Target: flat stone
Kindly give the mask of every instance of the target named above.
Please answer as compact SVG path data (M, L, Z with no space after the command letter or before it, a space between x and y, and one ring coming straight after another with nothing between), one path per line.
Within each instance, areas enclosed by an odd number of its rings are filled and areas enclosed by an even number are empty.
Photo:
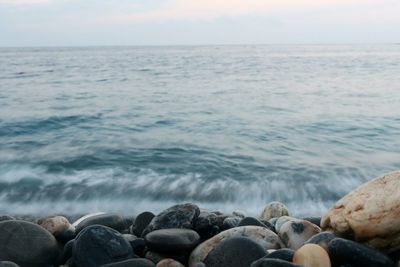
M376 250L361 244L348 240L341 238L334 238L328 245L328 250L333 266L348 265L354 267L378 267L382 266L389 267L394 267L395 265L393 261L388 257L384 254Z
M100 267L155 267L156 265L151 261L146 259L140 258L134 258L136 259L131 259L123 261L117 262L112 263L103 265Z
M151 221L155 216L152 212L145 211L147 212L140 213L136 218L134 223L131 228L131 233L137 235L135 236L141 237L144 230L150 223Z
M260 215L260 219L265 220L269 220L272 218L280 217L289 215L289 212L287 208L283 203L277 202L270 202L265 206Z
M345 196L336 203L321 220L321 225L324 230L333 230L337 235L353 239L357 241L365 243L370 246L389 252L395 251L400 249L400 225L399 221L400 213L400 171L395 171L374 179L360 186Z
M279 259L267 258L263 258L254 262L249 266L252 267L305 267L290 262Z
M254 241L264 248L265 251L269 249L280 249L283 245L276 233L275 233L270 230L263 227L257 226L241 226L224 231L207 240L196 247L192 252L189 259L189 267L195 266L194 265L199 262L203 262L207 256L222 240L234 237L247 237Z
M231 237L220 242L214 249L209 252L207 256L204 260L205 265L208 267L239 267L250 266L250 264L256 260L261 258L266 255L266 252L262 246L250 239L246 237Z
M283 248L285 249L280 249L272 252L268 254L265 258L278 259L284 260L285 261L292 262L295 251L291 249L289 249Z
M313 224L308 221L302 220L298 220L294 221L289 221L282 225L278 233L281 239L287 248L292 248L290 249L296 250L302 246L304 242L316 234L320 233L321 229L317 226Z
M145 241L148 248L153 251L164 253L175 253L187 251L190 251L200 243L200 237L197 232L189 229L162 229L160 230L156 230L151 232L145 236Z
M77 267L97 267L106 264L126 260L132 258L134 255L131 247L128 241L124 239L122 235L114 229L100 225L93 225L84 228L76 237L72 251L73 255L73 259Z
M293 263L306 267L331 267L331 264L329 256L325 249L318 245L314 244L308 244L304 245L295 252L293 259Z
M43 228L36 224L19 220L8 220L0 222L0 259L4 261L11 261L23 267L43 267L52 265L56 259L59 251L58 245L55 237Z
M128 228L128 225L126 224L126 220L121 216L117 214L109 213L97 213L93 214L90 214L83 217L74 222L73 225L76 229L77 234L85 228L92 225L101 225L109 227L115 230L120 232Z
M142 236L144 236L150 232L161 229L178 228L193 229L195 220L196 220L200 213L200 209L196 205L189 203L183 204L176 205L165 210L153 218L150 223L143 232Z
M185 267L184 265L177 261L173 259L164 259L160 261L156 266L157 267Z

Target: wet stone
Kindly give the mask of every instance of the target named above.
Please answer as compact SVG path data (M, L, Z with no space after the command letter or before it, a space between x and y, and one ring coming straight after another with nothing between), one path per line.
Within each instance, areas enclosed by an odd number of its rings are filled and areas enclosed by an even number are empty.
M79 219L75 222L74 221L73 226L75 226L77 234L85 228L92 225L101 225L106 226L120 232L127 228L126 221L122 216L116 214L108 213L102 213L98 214L90 214Z
M265 258L278 259L284 260L285 261L292 262L295 251L291 249L286 249L280 249L275 251L268 254Z
M238 226L238 225L242 219L243 218L237 217L228 217L223 220L222 230L225 230L233 228Z
M283 203L277 202L271 202L266 205L261 213L260 218L260 219L264 220L268 220L272 218L275 218L289 215L289 212L287 208Z
M298 220L294 221L289 221L282 225L278 233L280 238L287 247L295 250L299 248L303 245L306 240L319 233L320 233L321 229L317 226L307 221L303 220Z
M147 212L140 213L136 218L131 228L131 233L139 237L141 237L144 230L155 216L152 212L145 211Z
M325 249L327 252L328 250L328 245L330 241L337 237L334 233L326 231L324 232L322 232L313 236L304 243L307 244L315 244L319 245Z
M305 267L290 262L279 259L263 258L261 259L256 261L251 264L250 267Z
M200 237L197 232L189 229L162 229L151 232L145 236L145 241L148 248L153 251L165 253L177 253L187 251L191 251L194 247L198 245L200 241Z
M137 258L135 259L131 259L123 261L117 262L112 263L103 265L100 267L153 267L157 266L151 261L146 259L141 258Z
M172 259L164 259L160 261L156 266L157 267L185 267L184 265L179 262Z

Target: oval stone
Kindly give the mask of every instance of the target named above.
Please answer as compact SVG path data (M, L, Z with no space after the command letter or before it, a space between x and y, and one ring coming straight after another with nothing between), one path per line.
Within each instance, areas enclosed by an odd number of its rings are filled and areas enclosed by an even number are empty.
M278 259L284 260L285 261L292 262L295 251L291 249L283 248L285 249L280 249L272 252L268 254L265 258Z
M331 267L331 264L329 256L327 252L323 248L318 245L314 244L306 244L300 248L296 251L293 257L293 263L300 265L304 267Z
M0 260L7 261L11 261L23 267L44 267L52 265L56 259L59 251L58 245L55 237L43 228L36 224L19 220L9 220L0 222Z
M97 213L95 214L90 214L83 217L74 222L73 225L76 229L76 233L78 233L84 229L86 227L93 225L101 225L109 227L115 230L120 232L123 230L128 228L126 221L123 217L117 214L109 213Z
M134 223L131 228L131 233L139 237L143 235L142 234L145 228L149 225L151 221L155 216L152 212L145 211L147 212L140 213L136 218Z
M266 258L262 258L262 259L256 261L251 264L250 267L304 267L290 262L279 259Z
M173 259L164 259L157 263L156 267L185 267L184 265L177 261Z
M146 244L150 250L165 253L175 253L180 252L191 251L194 247L198 245L200 241L200 237L197 232L189 229L162 229L151 232L145 236L145 240Z
M37 224L41 226L52 234L57 238L58 237L63 233L68 230L73 230L74 228L70 223L67 218L66 218L62 216L54 216L50 217L44 218L38 220Z
M319 233L321 230L319 227L313 224L308 221L302 220L298 220L294 221L289 221L282 225L278 233L280 238L286 246L288 248L295 250L301 247L306 240Z
M7 261L0 261L0 267L20 267L20 266L13 262Z
M287 208L283 203L277 202L270 202L265 206L260 215L260 219L265 220L269 220L272 218L280 217L289 215L289 212Z

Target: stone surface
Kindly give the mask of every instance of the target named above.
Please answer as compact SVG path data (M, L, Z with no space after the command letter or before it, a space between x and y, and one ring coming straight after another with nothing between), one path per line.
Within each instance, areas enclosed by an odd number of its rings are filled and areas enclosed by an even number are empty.
M273 232L263 227L255 226L241 226L224 231L207 240L196 247L192 252L189 259L189 266L191 267L195 265L196 263L201 262L207 257L208 253L214 249L222 240L234 237L247 237L251 239L260 245L266 250L271 249L277 249L281 248L283 244L281 242L278 236Z
M194 223L200 213L200 209L196 205L189 203L185 203L187 204L182 204L176 205L167 209L163 211L152 219L150 223L143 232L142 236L145 236L146 234L155 230L164 229L175 228L179 228L194 229Z
M184 265L177 261L173 259L164 259L160 261L156 266L157 267L185 267Z
M188 254L184 253L180 253L174 254L170 253L166 254L150 251L147 251L145 257L153 262L153 263L157 264L164 259L173 259L184 264L186 264L188 259Z
M62 250L59 254L56 261L56 265L60 265L65 264L68 260L68 259L72 257L72 248L75 240L69 240L64 246Z
M63 233L68 230L73 230L74 232L74 228L70 223L67 218L66 218L62 216L53 216L51 217L43 218L38 220L37 223L39 225L48 231L52 234L57 238Z
M81 231L86 227L93 225L101 225L109 227L115 230L120 232L128 227L126 224L126 220L121 216L117 214L109 213L97 213L93 214L90 214L79 219L75 222L74 221L73 225L76 229L76 233L79 233Z
M214 249L209 252L207 256L204 260L205 265L208 267L241 267L250 266L250 264L256 260L261 258L266 255L266 252L262 246L250 239L246 237L234 237L223 240L219 243Z
M321 227L321 217L306 217L302 219L305 220L306 220L318 226L319 227Z
M8 261L0 261L0 267L18 267L20 266L16 264L16 263Z
M329 249L327 248L329 243L332 239L337 238L337 237L334 233L325 231L326 232L322 232L313 236L304 243L307 244L316 244L322 247L327 251Z
M285 261L292 262L295 251L291 249L286 249L280 249L272 252L268 254L265 258L278 259L284 260Z
M132 249L128 241L124 239L122 235L114 229L100 225L94 225L84 228L76 237L72 251L73 255L73 259L77 267L97 267L106 264L125 260L133 257Z
M275 228L278 233L282 225L289 221L295 221L299 220L293 217L285 216L281 216L283 217L278 218L275 223Z
M267 204L262 211L260 217L260 219L265 220L269 220L269 219L278 217L287 216L289 215L289 212L286 206L283 204L279 202L271 202Z
M194 229L203 239L207 239L215 235L219 232L220 227L218 225L218 216L214 213L205 211L201 211L200 214L196 220L194 225Z
M340 238L334 238L328 245L328 250L333 266L337 266L348 265L354 267L378 267L382 266L389 267L394 267L395 265L393 261L388 257L384 254L376 250L361 244L348 240Z
M331 267L331 264L329 256L325 249L318 245L314 244L307 244L305 245L304 245L296 251L293 257L293 263L300 265L304 267Z
M190 251L200 243L200 237L197 232L189 229L159 229L151 232L145 236L145 241L148 248L153 251L165 253L176 253L181 252Z
M320 233L321 229L317 226L313 224L308 221L302 220L297 220L295 221L289 221L282 225L278 233L281 240L282 240L286 247L295 250L301 247L306 240L319 233Z
M391 252L400 249L400 225L399 221L400 213L400 171L395 171L374 179L362 185L345 196L336 203L321 220L321 225L323 229L331 229L340 236L348 237L367 244L373 247Z
M305 267L296 264L279 259L266 258L262 258L254 262L249 266L252 267Z
M11 216L7 215L4 215L0 216L0 222L10 220L15 220L15 218Z
M0 222L0 260L5 261L10 261L14 262L22 267L45 267L53 264L58 254L59 250L57 242L53 235L38 225L33 223L17 220L8 220Z
M221 229L223 230L227 230L232 228L237 227L242 219L241 217L226 217L223 221L223 223Z
M153 267L157 266L151 261L146 259L141 258L137 258L135 259L131 259L123 261L117 262L112 263L103 265L100 267Z
M131 228L131 233L139 237L141 237L144 230L155 216L152 212L150 212L146 211L139 214L136 218L134 223Z

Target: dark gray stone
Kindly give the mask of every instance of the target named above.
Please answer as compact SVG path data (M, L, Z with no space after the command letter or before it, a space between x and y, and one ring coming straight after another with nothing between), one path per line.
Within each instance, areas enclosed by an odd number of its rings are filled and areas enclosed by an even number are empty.
M250 266L251 263L265 256L266 254L264 248L252 240L248 238L244 237L232 237L224 240L219 243L207 256L204 261L207 267L243 267Z
M75 239L68 241L64 246L61 252L58 256L56 261L56 265L64 265L67 261L68 259L72 257L72 250L73 246Z
M320 226L321 218L322 217L306 217L302 219L305 220L306 220L318 226L318 227L322 227Z
M393 261L388 257L384 254L376 250L361 244L348 240L341 238L335 238L329 242L328 246L328 250L332 264L333 266L350 265L353 267L394 267L395 265Z
M260 221L257 219L253 217L246 217L242 219L237 226L258 226L267 228L265 224L264 224Z
M203 239L208 239L217 234L218 234L219 230L218 221L218 216L215 214L210 212L206 212L202 211L199 216L196 220L195 222L194 229Z
M279 259L264 258L254 262L249 266L252 267L303 267L287 261L286 261Z
M222 227L222 230L225 230L233 228L238 226L238 225L242 219L243 218L237 217L228 217L224 219Z
M176 260L184 265L186 265L186 264L188 260L189 254L180 253L176 254L169 253L167 254L160 253L152 251L148 251L145 256L145 258L150 260L155 264L156 264L162 260L167 258Z
M328 245L330 241L337 237L334 233L330 232L322 232L313 236L304 243L305 244L310 244L308 243L320 245L322 247L326 250L328 250Z
M6 215L2 215L1 217L0 215L0 222L10 220L15 220L15 218L11 216Z
M131 227L131 233L139 237L141 237L143 232L155 216L152 212L146 212L140 213L136 218L134 222Z
M292 262L292 261L295 251L290 249L284 248L286 249L280 249L272 252L265 257L266 258L276 259L280 259L285 261Z
M136 259L131 259L119 262L112 263L100 266L103 267L155 267L156 265L151 261L146 259L138 258Z
M202 262L198 262L200 263L196 263L193 267L208 267Z
M174 253L190 251L199 244L200 240L200 236L194 230L186 229L162 229L153 231L146 235L145 240L147 246L150 250L163 253Z
M0 259L4 261L11 261L23 267L45 267L53 264L59 252L58 243L52 234L37 224L19 220L8 220L0 222Z
M182 204L176 205L165 210L152 219L150 223L143 232L142 235L143 236L155 230L164 229L174 228L178 228L193 229L195 220L196 220L200 213L198 206L190 203Z
M100 225L93 225L85 228L79 233L75 240L72 252L73 254L73 259L77 267L97 267L106 264L125 260L133 257L134 255L131 247L128 241L124 239L122 235L114 229Z
M0 267L20 267L20 266L13 262L7 261L0 261Z
M91 216L89 214L89 216L78 223L76 221L73 225L75 226L76 230L75 229L76 234L77 234L85 228L92 225L101 225L109 227L120 232L128 228L128 225L126 225L126 220L121 216L116 214L106 213L104 214L99 214Z

